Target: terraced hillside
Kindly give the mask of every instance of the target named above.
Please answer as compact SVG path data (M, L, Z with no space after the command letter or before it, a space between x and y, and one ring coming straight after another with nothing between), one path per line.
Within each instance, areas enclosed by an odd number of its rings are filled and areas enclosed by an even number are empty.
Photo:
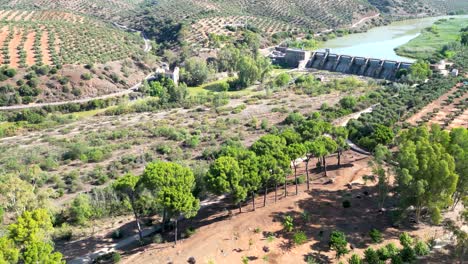
M34 11L0 10L0 45L1 49L0 60L0 65L8 65L15 68L31 66L38 63L49 65L96 63L103 63L127 58L140 51L143 42L140 36L124 32L92 19L70 13L55 11Z
M143 0L107 0L103 1L83 0L72 0L74 1L66 0L0 0L0 5L2 8L9 9L44 10L60 10L106 18L117 18L118 14L120 14L134 10Z

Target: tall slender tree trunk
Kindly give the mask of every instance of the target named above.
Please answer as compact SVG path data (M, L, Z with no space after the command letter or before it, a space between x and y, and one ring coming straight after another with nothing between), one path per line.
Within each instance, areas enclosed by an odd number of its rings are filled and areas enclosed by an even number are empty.
M294 168L295 184L295 190L297 196L298 194L298 186L297 171L297 167L294 161Z
M255 194L252 190L251 196L252 194L252 200L253 210L254 212L256 208L255 207Z
M130 197L131 203L131 204L133 211L136 223L139 236L140 242L142 242L143 238L141 227L140 225L138 213L136 208L135 203L134 197Z
M177 240L178 226L178 218L176 218L175 221L175 244L177 244Z
M326 160L325 156L324 155L323 158L323 163L324 171L324 175L327 176Z
M238 203L239 213L242 213L242 209L241 202Z
M163 211L162 216L163 214L162 223L162 230L163 234L165 232L166 220L166 210L167 209L163 208Z
M264 208L266 205L266 200L267 196L268 188L267 186L269 185L265 185L264 200Z
M341 152L343 151L339 150L338 153L338 161L337 165L340 166L341 164L341 155L342 153Z
M284 197L288 196L287 195L287 174L285 175L284 188Z
M310 186L309 173L309 160L311 159L307 158L306 163L306 174L307 188L308 192L310 190Z
M276 181L275 183L275 204L277 201L277 185L278 185Z

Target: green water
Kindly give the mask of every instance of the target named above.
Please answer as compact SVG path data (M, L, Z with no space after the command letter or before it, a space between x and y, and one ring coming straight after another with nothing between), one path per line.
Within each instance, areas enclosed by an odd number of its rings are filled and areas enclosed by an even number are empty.
M327 41L321 45L323 49L330 48L332 53L342 54L340 55L360 56L370 58L374 58L401 61L404 62L413 62L414 59L398 56L393 49L406 43L420 34L421 30L432 25L436 21L442 18L459 17L468 17L468 15L463 15L461 16L445 16L406 20L395 22L387 26L377 27L370 30L364 33L353 34Z

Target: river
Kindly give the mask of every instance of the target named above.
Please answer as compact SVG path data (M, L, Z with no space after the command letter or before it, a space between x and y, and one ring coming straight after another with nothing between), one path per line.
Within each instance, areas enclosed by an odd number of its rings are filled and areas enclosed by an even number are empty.
M463 15L459 16L447 16L431 17L407 20L395 22L385 26L373 28L364 33L352 34L330 40L323 43L321 51L327 48L331 49L331 52L344 55L368 57L406 62L413 62L414 59L400 56L395 53L394 49L406 43L420 34L421 30L432 25L436 21L443 18L458 17L468 17L467 15Z

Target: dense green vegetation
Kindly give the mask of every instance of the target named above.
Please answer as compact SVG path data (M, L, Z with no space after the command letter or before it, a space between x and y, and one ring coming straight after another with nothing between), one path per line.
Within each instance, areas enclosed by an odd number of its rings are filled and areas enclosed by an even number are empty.
M440 57L452 58L454 54L453 50L457 48L460 44L460 31L468 26L468 18L452 18L450 19L443 19L439 20L432 26L423 30L423 31L419 36L402 46L397 48L396 51L398 55L409 57L426 60L435 56Z

